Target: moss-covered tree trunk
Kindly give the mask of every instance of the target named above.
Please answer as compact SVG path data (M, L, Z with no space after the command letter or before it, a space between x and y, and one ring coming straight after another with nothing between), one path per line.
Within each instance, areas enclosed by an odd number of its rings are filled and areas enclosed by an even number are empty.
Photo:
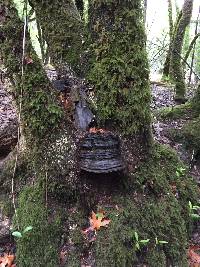
M26 142L26 149L23 153L23 159L19 154L17 167L14 179L14 184L18 184L20 189L22 187L20 182L23 180L23 185L25 185L19 195L19 201L17 205L16 227L22 232L24 228L31 225L33 228L31 235L20 239L17 245L17 257L18 265L22 267L29 266L48 266L53 267L58 266L58 250L60 239L62 232L61 227L58 233L58 226L60 221L56 214L51 219L52 224L49 224L49 212L48 207L47 192L52 195L59 194L64 190L66 196L70 196L73 192L75 185L74 181L75 177L74 168L75 147L73 136L73 127L65 116L56 94L42 67L41 63L36 54L32 46L28 32L26 32L25 45L25 52L23 55L24 25L20 20L16 8L11 0L6 1L2 0L0 2L0 51L1 57L9 75L15 83L15 95L21 118L20 122ZM26 180L27 177L31 177L32 182ZM11 170L11 177L13 177L13 166ZM11 179L9 175L4 179ZM15 190L19 193L19 188Z
M95 86L95 90L97 98L97 113L102 123L109 127L114 127L126 135L130 135L138 139L143 143L149 144L151 141L151 134L150 125L151 121L150 108L150 100L149 73L147 59L147 54L145 48L146 37L144 31L144 23L141 6L141 1L110 1L106 3L103 1L91 1L91 10L89 20L93 21L90 23L93 36L93 44L95 59L89 75L90 80Z
M46 1L34 0L29 0L30 5L34 8L41 27L43 33L43 37L48 45L48 50L50 59L52 63L57 66L63 63L63 64L68 63L75 71L79 72L80 70L79 62L82 49L83 28L83 24L80 16L74 1L70 0L65 1L61 1L57 0L52 2L51 0Z
M168 0L168 10L169 26L169 49L168 49L164 65L163 72L163 78L167 78L169 75L170 63L170 59L171 47L173 39L173 32L174 28L173 19L173 13L172 4L171 0Z
M170 69L171 67L170 73L171 77L175 84L176 96L175 95L176 100L181 102L185 101L186 86L184 78L184 75L182 61L181 56L184 38L185 32L188 25L189 25L192 14L193 6L193 0L185 0L184 3L182 11L182 16L177 27L176 31L174 35L172 48L171 55L171 64Z
M123 152L128 163L128 173L120 179L126 186L119 189L116 180L112 185L112 193L105 196L103 201L96 201L95 211L103 209L111 222L107 228L99 231L91 249L98 267L105 266L124 266L128 267L142 265L162 267L167 266L187 266L186 254L180 248L186 248L187 240L187 229L189 218L188 213L183 211L188 202L189 191L194 189L192 195L195 196L195 187L191 179L185 175L186 186L184 190L176 173L176 169L180 167L180 162L172 151L158 145L153 144L152 151L148 150L148 158L143 162L136 163L133 155L138 153L138 144L143 147L151 142L150 117L150 90L148 82L148 66L145 48L145 38L143 14L140 0L130 1L111 0L106 2L102 0L91 0L90 5L90 24L93 41L94 61L89 74L90 81L95 85L95 91L97 99L97 114L101 124L107 128L122 133L122 141L124 136L133 142L128 144L128 157L124 146ZM143 239L150 239L149 244L138 249L136 243L137 235ZM171 189L172 180L178 185L180 194L178 199ZM156 237L169 243L165 246L155 245ZM116 203L120 207L118 211L115 207ZM139 150L140 157L145 154ZM103 189L97 194L103 194ZM101 185L101 180L97 183Z

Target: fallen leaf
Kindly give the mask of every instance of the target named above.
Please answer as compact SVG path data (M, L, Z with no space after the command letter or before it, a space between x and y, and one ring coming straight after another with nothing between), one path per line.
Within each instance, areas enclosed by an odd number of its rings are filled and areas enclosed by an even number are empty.
M15 257L15 256L11 254L12 255L6 254L3 255L5 256L0 257L0 267L14 267L15 265L13 264Z
M96 214L92 211L92 215L91 218L89 218L91 228L95 230L99 230L101 228L99 227L104 227L108 225L110 222L110 220L105 219L105 217L103 213L98 213L98 215Z
M33 63L33 59L32 58L27 56L27 57L24 58L25 65L26 63L28 65Z
M190 246L190 248L188 250L188 257L190 261L190 267L200 267L200 255L194 251L200 251L200 247L198 246Z

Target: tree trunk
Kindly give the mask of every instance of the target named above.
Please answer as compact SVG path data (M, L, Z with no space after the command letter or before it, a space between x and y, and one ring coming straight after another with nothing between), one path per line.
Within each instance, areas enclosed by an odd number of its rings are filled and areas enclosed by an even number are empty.
M191 62L191 66L189 78L189 82L188 82L190 86L191 80L193 69L194 64L195 50L196 44L196 40L200 35L200 33L198 33L199 17L200 15L200 5L199 7L199 11L196 22L195 32L195 36L193 41L194 41L193 45L191 42L191 46L193 47L192 59Z
M187 26L189 25L192 14L193 6L193 0L185 0L182 11L182 16L180 20L179 24L175 33L172 47L171 60L171 77L175 84L176 95L175 99L178 101L183 102L185 101L186 86L184 78L183 68L181 60L181 56L183 44L184 37Z
M17 114L15 109L13 105L11 96L6 90L6 84L0 81L0 159L6 157L9 153L15 146L17 141L17 128L18 130Z
M144 0L144 23L146 23L147 15L147 11L148 5L147 0Z
M184 58L183 63L187 62L189 56L193 48L195 48L195 45L197 40L200 36L200 33L196 34L191 42L187 51ZM192 71L192 68L191 69Z
M15 217L16 226L20 232L29 225L32 225L34 229L31 239L21 239L18 243L17 257L19 266L23 267L30 266L40 266L43 264L52 267L58 266L57 250L59 245L61 232L57 230L58 224L58 217L54 217L51 226L48 221L48 212L47 205L48 201L45 197L45 191L61 194L62 188L69 197L73 194L75 186L74 178L76 179L73 162L75 155L76 146L74 142L73 132L73 128L70 122L68 122L60 105L56 94L42 67L41 63L32 47L28 32L26 36L25 55L23 52L23 47L24 35L23 30L24 26L20 19L12 1L8 1L0 0L0 54L3 59L3 63L7 69L10 77L14 79L16 85L15 92L18 110L21 114L21 119L20 124L23 129L23 134L26 140L26 150L23 154L24 157L18 156L17 168L14 174L14 185L23 177L29 175L33 178L31 184L24 180L26 186L20 192L17 213ZM1 177L0 181L13 178L13 163L7 174ZM60 190L52 190L52 185ZM18 188L14 189L19 192Z
M134 4L128 1L120 2L110 1L108 5L100 1L93 1L89 18L91 25L91 32L94 33L94 41L95 61L91 69L90 76L90 80L95 86L97 98L97 103L98 115L102 123L106 126L115 127L126 135L138 136L142 142L151 143L150 116L150 98L149 75L147 57L145 46L146 39L142 22L142 17L140 1L135 1ZM135 42L137 39L137 45Z
M170 42L171 44L173 37L173 26L174 28L173 20L172 5L172 4L171 0L168 0L168 10L169 24L169 28Z
M170 68L171 58L171 52L174 36L175 33L180 20L182 16L182 11L178 13L177 12L177 16L175 24L173 25L172 26L173 21L172 16L172 7L171 2L172 1L168 2L169 26L169 33L170 41L169 46L166 57L163 70L163 77L164 79L169 77ZM173 26L173 28L171 27Z
M36 19L37 28L38 34L38 40L40 45L41 55L42 61L44 64L46 56L45 49L45 43L42 32L40 24L37 18Z
M79 60L80 62L80 55L82 51L83 25L79 14L75 4L73 0L61 1L57 0L52 3L50 0L46 1L29 0L30 5L34 8L37 18L39 21L43 34L43 35L48 47L49 56L51 60L52 64L57 66L62 63L70 65L76 72L80 72Z

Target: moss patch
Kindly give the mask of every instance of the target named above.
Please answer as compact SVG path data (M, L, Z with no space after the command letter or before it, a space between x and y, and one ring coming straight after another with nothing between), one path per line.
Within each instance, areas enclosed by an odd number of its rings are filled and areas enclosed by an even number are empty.
M188 203L189 199L193 203L197 203L198 195L198 188L192 178L187 176L187 171L177 176L177 172L183 165L172 150L163 146L156 145L149 158L138 168L137 172L131 175L125 182L128 183L128 191L125 189L118 192L113 192L110 200L109 195L109 206L106 202L96 204L96 211L100 209L105 210L107 215L111 222L107 228L103 228L97 232L97 238L91 246L91 250L96 260L97 267L107 266L114 267L131 267L141 263L151 267L157 266L161 267L170 265L175 266L187 266L187 261L186 250L188 242L188 238L192 223L189 214ZM134 236L134 232L138 233L140 239L150 239L149 243L145 246L141 246L140 250L136 250L136 242ZM156 238L162 241L166 241L169 243L156 245Z
M185 104L179 105L172 108L173 107L169 107L155 111L155 114L157 118L165 120L168 119L177 119L181 118L184 119L186 117L192 117L194 115L194 111L191 103L189 102L188 102Z
M24 25L20 20L16 9L14 5L10 0L5 3L5 1L0 0L0 4L2 12L1 20L2 20L0 47L0 52L3 58L3 63L8 70L11 78L15 81L16 89L15 96L19 107L22 100L22 107L21 114L23 123L23 127L26 131L26 138L28 135L34 135L34 139L39 139L46 138L49 133L60 124L63 113L62 109L58 103L56 94L53 90L51 85L31 44L31 42L28 32L26 38L25 58L23 63L24 67L22 79L22 71L23 39L23 31Z
M195 153L200 153L200 116L184 126L181 133L180 133L184 143L185 143L186 147L190 149L195 151Z
M23 235L23 237L17 241L17 263L20 267L24 267L45 266L53 267L58 266L58 250L61 233L60 230L60 222L59 218L54 218L54 220L50 222L48 220L48 212L45 206L44 199L44 193L42 189L41 185L37 185L24 188L19 197L19 206L17 210L20 229L21 232L28 226L32 226L33 230ZM17 217L16 220L17 223Z

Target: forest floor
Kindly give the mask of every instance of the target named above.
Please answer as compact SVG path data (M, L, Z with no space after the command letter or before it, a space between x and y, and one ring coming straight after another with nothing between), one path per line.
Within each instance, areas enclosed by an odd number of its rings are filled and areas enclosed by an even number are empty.
M153 121L153 125L154 139L160 143L167 145L171 147L176 151L180 158L188 167L192 176L196 179L199 184L200 182L200 162L193 160L193 151L189 151L185 149L184 144L174 141L171 137L169 133L169 129L180 129L191 120L190 113L181 118L175 119L163 119L157 118L156 114L159 114L159 110L164 108L168 108L173 109L176 105L174 98L174 91L172 87L160 85L153 84L152 89L153 100L152 105L152 109L154 116ZM194 94L194 89L190 88L188 91L187 96L188 99L191 99Z
M171 119L163 119L157 118L156 114L159 114L159 110L163 108L168 108L173 109L176 105L174 98L174 91L172 87L162 85L154 83L152 86L152 93L153 97L152 108L153 114L155 114L153 123L154 139L160 143L167 145L171 147L176 151L180 158L185 164L189 169L189 174L194 177L200 187L200 161L194 160L194 151L188 151L181 142L177 142L172 139L169 133L169 129L177 129L181 130L181 128L191 120L190 113L183 117L185 118ZM192 236L190 242L195 245L200 246L200 222L198 222ZM187 94L187 98L190 99L194 96L194 88L189 88Z

